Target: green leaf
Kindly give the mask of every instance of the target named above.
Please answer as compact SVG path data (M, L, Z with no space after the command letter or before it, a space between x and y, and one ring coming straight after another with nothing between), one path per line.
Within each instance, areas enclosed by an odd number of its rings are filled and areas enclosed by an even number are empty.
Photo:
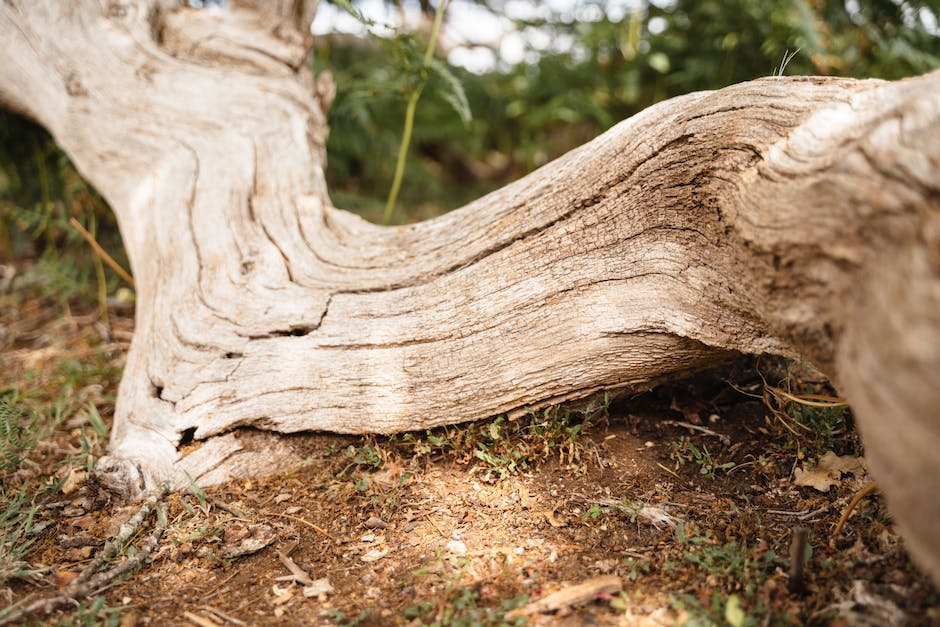
M443 99L450 105L461 120L466 128L472 120L472 114L466 94L463 85L450 69L447 64L437 58L433 58L430 63L430 68L434 74L440 78L443 84L440 94Z
M746 617L744 612L740 605L740 601L736 595L731 595L728 599L725 606L725 619L731 627L742 627Z
M89 410L87 416L88 420L95 432L99 437L104 438L108 435L108 429L100 415L96 407L93 403L89 403Z
M654 52L648 56L648 63L651 68L662 74L667 74L670 70L671 64L668 56L661 52Z
M335 3L344 9L358 21L364 25L369 26L374 26L375 22L367 18L354 6L347 0L334 0Z

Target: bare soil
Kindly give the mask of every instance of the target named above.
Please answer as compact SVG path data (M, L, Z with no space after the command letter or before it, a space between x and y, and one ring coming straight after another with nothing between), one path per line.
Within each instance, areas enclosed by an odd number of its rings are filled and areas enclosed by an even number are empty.
M837 477L828 492L794 484L794 469L811 466L827 449L844 456L862 452L849 416L835 433L793 434L767 408L758 371L775 383L786 377L783 361L746 359L633 398L620 399L589 419L572 410L568 425L582 425L578 438L537 448L525 421L485 423L470 430L455 428L405 438L355 438L323 434L293 436L293 445L304 448L307 462L278 476L254 477L166 498L167 528L151 558L133 573L110 583L88 601L24 619L29 624L118 622L122 625L519 624L603 625L718 624L938 624L940 595L910 561L878 492L861 500L837 537L832 532L849 499L872 480L863 473ZM111 308L108 327L92 305L79 308L9 293L0 295L0 391L24 405L47 413L60 406L62 419L20 467L1 477L6 494L26 484L40 505L36 520L46 525L26 559L43 573L0 583L0 605L53 596L65 588L139 506L116 502L85 471L104 451L105 439L96 435L88 417L92 405L109 425L121 364L132 330L132 311ZM795 529L807 529L810 554L801 581L790 580L790 541ZM818 376L808 370L797 374L801 384L825 393ZM527 605L561 591L570 596L553 603ZM137 547L155 523L151 517L135 540ZM572 586L591 580L599 586L585 591Z

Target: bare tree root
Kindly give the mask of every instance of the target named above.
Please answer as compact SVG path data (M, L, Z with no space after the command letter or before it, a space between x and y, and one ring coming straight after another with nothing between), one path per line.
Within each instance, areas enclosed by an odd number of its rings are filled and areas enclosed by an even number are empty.
M61 593L44 599L39 599L14 611L10 614L0 619L0 625L12 624L33 613L49 614L59 608L76 602L81 599L97 594L124 575L133 571L140 567L158 545L166 526L166 514L163 503L169 491L169 484L164 482L152 490L135 515L121 526L117 534L107 542L98 555ZM140 529L155 508L158 513L156 526L135 555L127 558L108 570L96 573L99 568L110 561Z
M861 500L877 489L877 482L872 482L857 492L853 497L844 510L831 535L829 541L829 546L835 549L836 542L841 531L852 512Z

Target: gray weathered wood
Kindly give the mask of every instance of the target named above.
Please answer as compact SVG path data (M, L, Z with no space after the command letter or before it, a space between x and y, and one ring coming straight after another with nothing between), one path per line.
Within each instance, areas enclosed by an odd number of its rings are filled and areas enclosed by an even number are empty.
M325 109L333 95L328 77L315 80L303 62L310 38L300 26L312 15L300 2L238 3L211 15L161 2L13 1L0 4L0 99L46 126L115 209L138 285L137 328L121 383L109 456L100 462L101 476L130 494L157 480L216 482L236 474L271 469L291 458L290 445L250 429L284 433L311 430L388 433L464 421L584 397L605 389L638 390L740 351L776 353L810 361L829 374L852 404L861 425L870 463L901 523L913 554L940 580L940 453L940 72L900 82L809 77L766 78L712 92L695 93L656 105L523 179L446 216L405 227L379 228L332 206L324 182Z

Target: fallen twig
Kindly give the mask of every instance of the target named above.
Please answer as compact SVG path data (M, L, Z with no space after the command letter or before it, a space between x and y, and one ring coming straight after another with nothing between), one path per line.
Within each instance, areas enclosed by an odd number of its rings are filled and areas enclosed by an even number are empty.
M282 564L290 571L291 575L275 578L279 581L292 581L307 586L313 585L313 581L308 574L289 557L288 552L283 552L279 549L275 551Z
M510 620L536 613L545 613L583 604L593 600L601 594L613 594L623 589L622 579L614 575L606 575L589 579L579 584L567 587L533 602L522 608L513 611L507 614L506 618Z
M323 528L300 517L287 514L283 514L266 510L259 512L263 515L267 515L280 517L296 521L308 526L323 535L335 541L337 540L325 530Z
M134 280L129 273L125 270L98 244L94 237L76 218L72 217L70 223L86 240L92 248L106 264L110 267L125 281L133 288L135 288L135 284Z
M677 426L700 432L706 435L719 438L724 445L729 446L731 445L731 441L729 437L723 434L718 433L706 427L687 422L671 420L663 420L659 422L662 424Z
M188 611L184 611L183 614L184 617L191 622L202 627L219 627L217 623L207 618L198 615Z
M208 605L203 605L202 609L226 621L236 625L245 625L247 624L243 621L227 614L216 608Z
M843 497L825 506L814 510L805 509L803 510L792 511L771 509L765 510L766 513L776 515L796 517L800 521L812 520L836 510L849 500L850 497Z

